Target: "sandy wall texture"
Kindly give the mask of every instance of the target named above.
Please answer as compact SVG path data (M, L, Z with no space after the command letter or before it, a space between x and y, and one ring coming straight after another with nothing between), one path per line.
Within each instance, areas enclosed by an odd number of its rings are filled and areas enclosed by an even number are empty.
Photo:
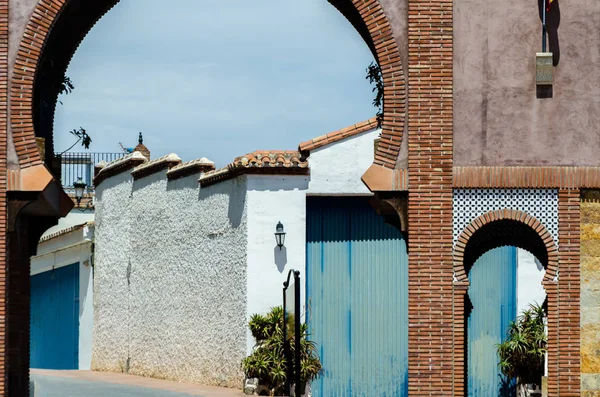
M581 202L581 328L581 359L582 397L600 397L600 200L595 202Z

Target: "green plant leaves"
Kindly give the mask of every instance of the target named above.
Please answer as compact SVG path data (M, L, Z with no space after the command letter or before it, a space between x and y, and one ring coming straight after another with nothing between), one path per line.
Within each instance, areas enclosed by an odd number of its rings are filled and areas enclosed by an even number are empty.
M511 322L507 330L507 340L496 346L498 355L500 360L499 367L502 373L508 378L517 378L520 383L529 383L540 384L544 371L545 356L547 349L547 336L545 330L545 324L546 314L543 306L536 304L532 304L529 309L520 314L515 322Z
M375 97L372 102L374 107L378 109L376 116L377 120L377 128L381 128L383 120L383 106L384 86L382 72L380 66L375 62L371 62L371 64L367 67L366 71L367 73L366 78L370 84L374 84L373 90L371 91L375 93Z
M252 316L248 324L251 332L256 341L255 349L250 356L242 360L242 367L247 378L258 378L261 385L267 386L275 394L283 393L287 375L284 353L283 324L283 308L279 306L271 309L269 313L265 315L256 314ZM300 373L303 385L314 379L322 373L321 363L316 353L316 343L307 339L308 333L308 327L305 323L301 325L300 357L301 355ZM290 347L292 355L295 351L295 343L291 340ZM297 370L292 367L292 371Z

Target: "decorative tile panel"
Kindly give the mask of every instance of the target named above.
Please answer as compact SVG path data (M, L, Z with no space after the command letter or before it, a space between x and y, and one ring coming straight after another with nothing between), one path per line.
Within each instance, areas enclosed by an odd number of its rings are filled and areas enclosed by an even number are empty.
M474 219L490 211L504 209L512 209L522 211L535 217L545 226L558 246L558 189L455 189L453 195L453 245L455 245L460 234Z

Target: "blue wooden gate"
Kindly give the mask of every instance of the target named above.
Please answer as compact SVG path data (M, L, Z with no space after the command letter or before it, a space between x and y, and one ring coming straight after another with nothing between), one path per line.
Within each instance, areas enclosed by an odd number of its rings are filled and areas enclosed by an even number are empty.
M489 251L476 261L469 273L470 284L468 294L472 307L467 324L468 345L467 349L468 361L468 397L509 397L515 394L513 389L505 383L498 366L498 360L496 345L505 340L507 327L516 317L516 309L517 249L513 247L502 247Z
M374 211L366 198L322 198L312 197L307 199L307 247L306 288L308 312L307 319L312 339L317 343L324 370L323 376L312 384L312 395L316 397L406 396L408 385L408 337L408 258L405 241L397 229L387 224Z
M39 274L31 277L31 337L30 342L31 350L30 355L32 368L53 369L78 369L79 309L79 264L74 264Z

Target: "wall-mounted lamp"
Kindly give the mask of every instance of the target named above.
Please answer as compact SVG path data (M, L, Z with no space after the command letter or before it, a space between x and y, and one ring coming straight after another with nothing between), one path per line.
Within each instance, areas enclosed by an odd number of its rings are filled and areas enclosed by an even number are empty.
M280 249L281 250L284 245L286 232L285 234L284 229L284 227L282 223L278 222L276 229L275 236L277 245Z

